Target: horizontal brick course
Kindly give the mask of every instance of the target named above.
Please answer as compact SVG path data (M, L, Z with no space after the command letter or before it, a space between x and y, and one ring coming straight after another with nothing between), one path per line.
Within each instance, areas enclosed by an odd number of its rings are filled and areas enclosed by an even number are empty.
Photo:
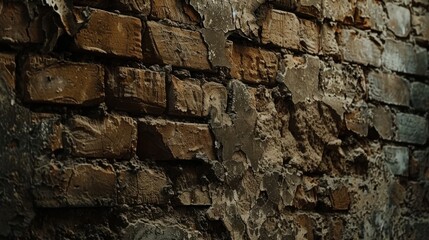
M368 88L369 98L386 103L405 106L409 106L410 98L410 85L408 81L396 75L387 73L377 72L373 71L369 73L367 78L369 83Z
M428 122L426 118L417 115L404 113L397 113L395 117L396 130L395 139L400 142L423 145L427 142L428 134Z

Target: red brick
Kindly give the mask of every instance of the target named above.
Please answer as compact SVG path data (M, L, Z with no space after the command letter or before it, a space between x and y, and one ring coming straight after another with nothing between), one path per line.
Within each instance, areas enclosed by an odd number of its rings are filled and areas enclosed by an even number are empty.
M299 49L299 40L300 23L297 17L293 13L272 9L267 13L266 19L263 21L262 28L262 34L261 32L262 39L262 43L267 44L273 44L277 46L286 48L295 49Z
M278 59L275 53L265 50L258 48L236 45L235 44L229 47L230 54L231 70L231 76L236 79L241 80L245 82L252 83L258 83L269 84L274 83L277 74L278 64Z
M65 61L45 56L30 55L26 59L23 65L23 84L22 88L25 101L30 102L53 103L58 104L81 105L95 105L101 103L104 99L104 69L101 65L86 63L81 63Z
M369 98L375 100L390 104L405 106L409 106L410 100L410 85L408 81L396 75L381 72L371 71L368 75L368 86Z
M211 67L208 58L208 50L200 33L196 31L187 30L176 27L168 26L155 22L149 21L145 30L144 39L144 53L145 51L144 61L149 63L170 64L177 67L181 67L200 70L209 70Z
M77 48L87 51L104 54L112 54L116 56L135 58L142 59L142 47L141 43L142 39L141 35L142 29L142 25L140 19L133 17L108 12L101 10L92 9L90 20L88 22L86 27L80 30L75 37L75 43Z
M0 71L1 81L5 81L5 83L9 88L10 91L13 92L15 91L15 80L16 82L15 71L16 67L15 60L15 56L14 54L0 53Z
M113 115L109 115L101 120L91 119L81 116L74 116L71 120L67 132L67 136L70 141L72 155L80 157L105 158L129 158L134 155L136 144L136 132L137 134L136 124L134 120L128 117L122 117Z
M347 187L343 186L331 191L330 196L332 207L335 210L347 210L350 208L351 200Z
M31 20L25 5L17 2L6 1L2 3L2 7L0 10L0 42L13 43L42 43L44 40L44 33L42 29L41 22L41 18L37 17L33 20Z
M174 76L172 78L169 88L168 95L169 109L169 113L173 115L184 116L202 116L203 106L203 92L199 81L195 79L191 79L181 80Z
M165 72L156 72L148 70L125 67L118 67L113 73L109 75L108 86L108 101L109 105L116 109L126 111L137 113L150 113L159 114L163 113L167 105L166 95L165 76Z
M148 158L155 160L172 160L177 159L182 160L203 159L214 160L216 159L214 149L213 140L208 125L204 124L188 123L175 122L159 119L141 119L139 122L139 133L138 154L141 160Z
M190 6L183 1L179 0L151 0L152 4L151 16L158 19L169 19L177 22L189 24L197 24L200 20L197 12Z
M35 179L35 189L34 193L36 206L41 207L52 207L56 208L61 207L84 207L111 206L116 204L116 175L113 168L109 163L103 166L99 166L88 164L80 164L61 166L52 163L36 170Z

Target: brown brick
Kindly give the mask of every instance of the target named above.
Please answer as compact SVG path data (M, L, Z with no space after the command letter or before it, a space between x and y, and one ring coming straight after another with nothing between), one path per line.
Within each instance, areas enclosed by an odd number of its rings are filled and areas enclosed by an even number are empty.
M382 2L375 0L357 0L355 16L355 26L366 29L370 28L377 31L381 31L384 29L386 14L384 13L383 6Z
M139 122L139 133L138 154L141 160L148 158L155 160L169 160L178 159L183 160L202 159L215 160L213 140L208 125L204 124L174 122L166 120L156 119L141 119Z
M15 92L15 80L16 82L15 73L16 66L15 61L15 55L13 54L0 53L0 75L1 81L5 81L4 82L11 92Z
M323 14L324 18L327 18L334 21L349 23L352 23L354 18L356 4L356 0L322 0L323 10Z
M393 32L396 36L401 37L407 37L411 30L411 16L410 12L407 8L399 6L393 3L386 3L386 7L389 19L388 18L387 24L387 28Z
M184 116L195 116L199 117L202 116L203 106L203 92L199 81L195 79L191 79L181 80L174 76L172 76L171 82L169 87L168 96L169 113L173 115Z
M188 206L210 206L211 204L211 198L210 198L208 190L204 191L198 188L194 188L196 189L185 190L181 191L180 192L177 198L178 202L178 204Z
M101 65L86 63L81 63L65 61L45 56L30 55L26 59L23 66L24 70L22 75L23 81L22 87L25 101L31 102L54 103L59 104L82 105L95 105L101 103L104 99L104 69Z
M41 18L37 17L33 20L31 20L25 5L17 2L6 1L2 3L2 7L0 10L0 42L13 43L42 43L44 40L44 33L41 26Z
M144 60L149 63L170 64L174 66L200 70L207 70L211 68L208 58L208 51L200 32L183 29L176 27L168 26L152 21L148 21L144 36L144 51L145 53Z
M386 107L379 106L372 109L372 123L375 129L378 133L382 139L386 139L389 140L393 138L394 133L393 116L390 110Z
M301 214L296 217L297 229L298 229L297 234L297 238L303 237L301 238L303 239L312 240L316 239L315 236L314 231L315 233L315 224L313 220L307 215L303 214Z
M369 115L367 110L365 106L360 107L360 108L349 111L351 112L346 113L344 117L345 117L346 128L351 131L361 136L366 136L368 135L369 123Z
M241 80L245 82L252 83L258 83L269 84L274 82L277 74L278 64L278 60L276 54L272 52L258 48L236 45L235 44L230 47L231 61L231 76L236 79Z
M267 44L273 44L277 46L287 48L299 50L299 40L300 23L297 17L293 13L277 10L272 8L267 14L266 18L263 22L262 27L262 34L261 32L262 39L262 43Z
M381 65L381 47L374 41L369 38L364 32L360 31L350 30L346 29L342 29L340 33L339 40L340 50L343 59L347 61L358 63L366 65L370 65L378 67Z
M300 19L300 30L299 34L300 38L300 48L302 51L314 54L318 54L320 49L319 38L320 28L318 24L312 21L304 19Z
M135 151L136 143L136 135L137 131L135 122L132 118L110 115L101 120L90 119L82 116L75 116L71 119L67 135L70 140L72 155L82 157L107 158L130 158Z
M142 59L142 37L141 39L142 25L140 19L133 17L107 12L102 10L90 9L92 10L90 19L86 27L80 30L75 37L75 44L78 49L82 49L86 51L105 54L112 54L116 56L135 58Z
M126 12L137 13L140 15L148 16L151 10L151 0L95 0L73 0L74 6L82 6L87 7L87 6L99 9L105 9L107 10L112 9L119 10L122 12Z
M165 79L166 77L164 72L156 72L148 70L125 67L118 67L115 72L109 75L107 96L109 105L116 109L126 111L137 113L150 113L159 114L163 113L167 105L166 102L166 92Z
M331 191L330 196L332 207L335 210L347 210L350 208L351 200L347 187L343 186Z
M199 22L199 16L197 12L190 6L184 2L180 0L151 0L152 4L151 16L158 19L169 19L173 21L189 24L195 24Z
M369 98L375 100L390 104L406 106L409 106L410 98L410 86L408 81L396 75L375 71L371 71L368 75L368 86Z
M63 126L61 123L61 116L56 114L44 113L40 113L32 112L31 117L32 127L33 131L37 131L38 137L42 142L42 146L52 152L58 150L63 149L63 140L62 136L63 132Z
M309 16L315 17L320 19L322 16L322 1L320 0L274 0L273 3L276 6L283 9L292 10L299 13Z
M116 175L113 168L109 163L103 166L99 166L88 164L80 164L61 166L52 163L36 170L34 196L35 194L35 202L38 207L84 207L111 206L116 204Z
M416 39L417 41L422 42L427 45L429 44L429 12L427 12L423 15L413 15L412 18L412 26L416 33L417 34Z
M338 44L336 38L336 33L337 27L336 29L336 24L332 23L333 24L325 23L322 26L320 36L320 47L323 54L328 55L335 55L339 54L339 49Z
M144 168L137 171L130 171L125 170L118 172L118 183L119 187L118 198L119 203L123 203L132 205L149 204L164 204L167 200L167 195L165 194L169 185L168 179L164 173L158 170L152 169Z
M203 116L209 116L212 111L216 111L216 115L222 112L226 112L228 95L227 89L221 84L213 82L208 82L204 84L203 84L202 88L203 92Z

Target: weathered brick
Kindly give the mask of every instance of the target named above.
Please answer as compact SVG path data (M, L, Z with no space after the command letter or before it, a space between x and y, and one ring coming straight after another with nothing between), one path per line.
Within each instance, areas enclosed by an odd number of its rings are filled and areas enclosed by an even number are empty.
M305 214L300 214L296 216L295 221L297 226L296 227L297 230L296 237L309 240L313 240L317 239L317 236L315 236L315 232L316 228L314 220L307 215Z
M389 194L390 200L394 205L399 206L404 202L406 193L405 188L401 185L399 181L394 181L389 187Z
M109 163L102 166L98 166L89 164L79 164L63 166L52 163L36 170L35 179L35 187L34 192L36 206L41 207L86 207L109 206L116 204L116 175L113 168Z
M181 80L174 76L172 77L168 92L169 113L174 115L185 116L202 116L203 106L203 92L199 81L195 79L191 79Z
M157 72L148 70L125 67L118 67L111 75L110 73L107 83L107 92L108 104L114 108L119 110L128 111L136 113L150 113L159 114L163 113L167 105L165 74L164 72Z
M412 18L412 26L417 35L416 38L417 41L427 44L429 44L429 12L427 12L423 15L413 15Z
M388 145L387 145L383 147L383 153L387 164L394 175L407 176L408 176L409 153L409 151L407 147Z
M382 58L383 65L387 68L391 70L406 73L420 75L425 75L427 70L428 62L428 55L427 51L423 48L418 47L411 44L406 43L389 39L385 43Z
M214 160L215 158L213 140L208 125L204 124L184 123L158 119L141 119L139 122L139 132L138 155L142 160L147 158L157 160L169 160L178 159L182 160L203 159Z
M177 198L178 202L178 204L188 206L210 206L211 204L211 198L210 198L208 190L204 191L198 188L194 188L196 189L186 190L180 191L180 192Z
M336 38L336 33L337 27L336 29L336 24L332 23L332 24L328 23L324 23L322 26L320 36L320 47L323 54L328 55L335 55L339 54L339 49L338 44Z
M375 0L357 0L355 17L354 22L355 20L355 25L361 28L367 29L368 28L373 29L378 31L382 31L384 29L385 21L386 16L385 15L382 2Z
M111 54L116 56L142 59L142 39L141 35L142 29L142 25L140 19L134 17L117 14L95 9L90 9L92 10L90 19L87 24L87 26L79 31L74 38L76 47L86 51L104 54Z
M410 96L410 86L408 81L396 75L387 73L383 73L378 71L371 71L368 75L368 86L369 98L375 100L390 104L405 106L409 106Z
M16 66L15 61L15 56L14 54L0 53L0 81L4 82L11 92L15 92L15 80L16 82L15 73Z
M63 132L63 126L61 123L61 116L56 114L44 113L40 113L32 112L31 115L32 129L38 133L38 138L41 139L43 148L48 149L51 153L58 150L63 149L63 140L62 136Z
M173 21L189 24L195 24L199 22L199 16L191 6L180 0L151 0L152 3L151 16L158 19L169 19Z
M409 170L410 177L412 177L419 180L429 180L429 148L425 148L427 149L419 150L414 150L412 154L412 158L410 159Z
M320 70L320 60L316 57L308 55L304 55L304 57L299 57L288 55L285 60L286 73L285 75L284 82L292 94L292 99L294 103L303 102L309 100L313 100L313 97L318 95L319 74Z
M322 16L322 0L274 0L273 3L276 7L283 9L290 10L309 16L315 17L320 19Z
M345 118L346 128L351 131L361 136L366 136L368 135L369 123L369 115L368 110L366 105L362 105L364 106L359 106L344 115Z
M151 63L170 64L174 66L200 70L209 70L211 67L208 58L208 51L200 32L183 29L176 27L168 26L152 21L148 21L144 36L144 61Z
M71 119L68 130L67 136L70 141L72 155L80 157L109 158L130 158L135 151L137 130L135 121L128 117L122 117L113 115L109 115L101 120L90 119L82 116L75 116Z
M356 0L322 0L323 11L323 15L325 19L326 18L336 21L348 23L352 23L354 18L356 4Z
M37 17L32 20L28 14L28 11L25 5L16 1L14 2L6 1L2 3L2 7L0 10L0 42L12 43L16 43L20 44L25 43L42 43L44 40L44 34L43 30L41 26L41 17Z
M267 44L273 44L280 47L295 49L299 49L300 37L299 39L300 23L297 17L292 13L274 9L268 10L268 12L264 21L262 25L262 34L261 32L262 39L262 43Z
M104 100L104 69L101 65L88 63L83 63L64 61L46 56L30 55L26 59L23 65L22 87L24 100L28 102L34 102L77 105L96 105L100 103Z
M320 49L319 38L320 28L318 24L312 21L304 19L300 19L300 29L299 33L300 39L300 48L302 51L314 54L318 54Z
M351 202L351 198L349 194L348 188L344 186L342 186L330 191L330 197L332 208L335 210L348 210L350 207Z
M231 76L236 79L241 80L245 82L252 83L260 83L269 84L274 82L277 74L278 64L278 59L275 53L265 50L258 48L236 45L235 44L229 47L231 63Z
M99 9L105 9L107 10L112 9L119 10L122 12L128 12L137 13L140 15L148 16L151 10L151 0L112 0L114 1L108 0L73 0L74 5L77 6L91 7Z
M132 205L149 204L161 204L166 203L168 197L166 194L167 190L169 187L169 182L167 177L164 173L159 170L146 168L144 168L137 171L123 170L118 172L118 184L119 188L118 197L118 202Z
M422 83L418 82L413 82L411 85L411 103L414 109L415 108L421 110L429 110L429 85L427 84Z
M395 122L397 130L396 131L395 140L402 142L416 144L420 144L422 145L426 143L428 136L428 121L423 117L416 115L404 113L397 113L395 118Z
M379 106L374 108L373 108L371 112L372 114L372 123L375 129L378 133L382 139L386 139L388 140L392 139L394 135L393 116L390 110L386 107Z
M226 112L227 105L228 93L227 89L221 84L213 82L207 82L202 85L203 95L203 116L209 116L212 111L216 111L216 115L222 112Z
M369 38L364 32L356 30L342 29L339 36L339 45L341 45L340 50L343 59L347 61L358 63L366 65L370 65L378 67L381 65L381 47L374 41Z
M392 31L396 36L401 37L407 37L411 30L411 16L410 12L407 8L399 6L393 3L386 3L386 7L388 15L388 19L387 24L388 29Z

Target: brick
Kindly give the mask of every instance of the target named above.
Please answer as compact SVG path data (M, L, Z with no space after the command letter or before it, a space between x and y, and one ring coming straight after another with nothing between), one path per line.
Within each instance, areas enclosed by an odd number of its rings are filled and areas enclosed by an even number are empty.
M174 122L166 120L156 119L141 119L139 122L139 133L138 154L140 159L167 160L171 160L176 159L183 160L202 159L215 160L213 140L208 125L204 124Z
M177 198L178 202L179 205L190 206L211 206L211 199L208 190L204 191L198 188L194 188L196 189L186 190L180 191L180 192Z
M410 159L409 170L410 177L413 177L414 179L423 180L429 180L429 148L425 148L427 149L419 150L414 150L412 154L412 158Z
M180 0L151 0L152 4L151 16L157 19L169 19L178 22L188 24L197 24L200 20L198 14L192 7Z
M408 176L409 153L409 151L407 147L388 145L387 145L383 147L383 153L387 164L394 175L404 176Z
M323 12L323 17L335 21L348 23L352 23L354 18L356 4L356 0L322 0Z
M104 99L104 69L101 65L88 63L82 63L66 61L53 58L47 56L31 55L26 58L23 67L23 80L22 87L24 100L28 102L49 103L75 105L83 105L88 106L100 104Z
M115 1L107 0L72 0L75 6L93 7L93 8L109 10L110 9L120 10L121 12L125 12L138 13L139 15L148 16L151 10L151 0L113 0Z
M142 38L141 34L142 30L142 25L140 19L134 17L116 14L101 10L91 9L91 16L86 27L82 29L74 37L76 48L95 53L107 54L111 54L116 56L140 59L142 58Z
M167 177L164 173L160 171L155 169L144 168L137 171L123 170L118 172L118 184L119 188L118 197L118 202L122 204L136 205L147 204L164 204L168 200L168 196L166 194L167 190L169 187L169 181Z
M34 195L36 206L53 208L64 207L85 207L112 206L116 204L116 175L114 169L109 163L102 166L98 166L89 164L79 164L63 166L52 163L36 170Z
M394 205L399 206L404 202L406 195L405 197L406 192L405 188L401 185L399 181L395 181L389 185L389 194L390 200Z
M309 55L304 55L304 57L300 57L288 55L285 60L286 72L284 82L292 94L292 99L294 103L302 102L306 102L308 100L313 100L313 96L314 97L318 95L319 76L320 68L320 60L316 57Z
M384 139L389 140L393 138L394 134L393 116L390 110L386 107L379 106L372 109L372 123L375 129L378 133L382 139Z
M378 31L382 31L384 28L386 15L383 9L383 5L380 1L374 0L357 0L355 18L355 25L361 28L368 29L372 29Z
M368 135L369 123L369 117L368 110L366 106L362 106L357 109L351 110L350 112L346 113L344 117L345 117L346 128L351 131L359 135L364 137Z
M320 0L275 0L273 1L272 1L275 6L282 9L290 10L309 16L310 16L321 19L322 15L322 1Z
M369 98L371 99L389 104L404 106L409 106L410 98L410 85L408 81L396 75L392 74L384 73L376 71L371 71L368 75L368 86Z
M416 109L420 110L425 111L429 110L429 85L427 84L422 83L418 82L413 82L411 85L411 105Z
M209 116L213 111L214 117L223 112L226 112L228 96L228 92L226 88L221 84L213 82L207 82L202 85L203 95L203 116Z
M160 114L164 112L167 106L166 87L166 81L165 83L166 76L164 72L157 72L148 70L125 67L118 67L113 73L109 75L107 91L108 104L115 109L125 111L136 113L149 113Z
M300 19L300 29L299 33L300 39L300 48L302 51L314 54L318 54L319 52L320 47L319 40L320 28L318 24L312 21L304 19Z
M335 210L347 210L350 208L351 202L351 198L347 187L343 186L342 186L330 191L330 197L332 208Z
M274 83L277 74L278 64L278 59L275 53L265 50L258 48L237 45L233 44L229 49L230 53L231 71L231 76L236 79L241 80L244 82L258 84L267 84Z
M56 114L41 113L31 112L31 119L32 127L33 131L37 132L38 138L42 142L41 145L43 148L48 150L52 152L63 149L63 137L62 139L63 131L63 126L61 123L61 116Z
M299 40L300 23L297 17L293 13L272 9L268 11L265 19L262 24L262 31L261 35L262 39L262 43L267 44L272 44L281 47L299 50Z
M339 240L344 239L343 234L344 236L344 225L343 221L339 218L332 218L329 222L329 232L330 238L327 239L335 240Z
M44 33L42 29L41 22L41 17L36 17L35 19L31 20L27 9L25 5L17 2L6 1L2 4L2 8L0 10L0 42L21 44L26 43L42 43L44 40Z
M379 45L374 41L369 38L364 32L355 30L342 29L339 36L339 45L341 45L340 49L341 55L344 60L361 64L366 65L370 65L378 67L381 65L381 49Z
M313 240L317 239L317 236L315 236L316 228L314 220L309 217L309 215L304 214L300 214L295 217L296 227L297 230L296 235L297 239L300 238L309 240Z
M400 72L418 75L425 75L427 70L428 62L428 56L427 51L423 48L417 47L410 44L394 40L388 39L385 43L382 59L383 65L387 68L391 70Z
M148 21L144 36L144 61L151 63L166 64L170 64L177 67L181 67L199 70L209 70L211 67L208 58L208 50L200 33L196 31L187 30L176 27L168 26L152 21Z
M201 117L203 113L203 92L199 81L195 79L191 79L181 80L174 76L172 77L168 92L168 97L169 113L173 115L184 116L192 116Z
M386 7L388 15L387 28L393 32L396 36L401 37L407 37L411 30L411 16L410 12L407 8L399 6L393 3L386 3Z
M422 145L426 143L428 136L428 121L423 117L416 115L404 113L397 113L395 119L396 128L397 128L395 136L396 141L414 144L420 144Z
M90 119L82 116L74 116L70 121L67 134L71 145L71 152L73 156L97 158L130 158L135 151L137 130L135 121L128 117L122 117L113 115L109 115L101 120Z
M417 36L416 35L416 40L423 43L427 45L429 44L429 12L427 12L423 15L413 15L412 18L412 26Z
M0 81L4 82L11 92L15 92L15 83L16 79L15 72L16 66L15 59L15 55L13 54L4 53L0 53Z
M326 55L338 55L339 53L339 49L338 44L336 38L336 26L334 23L330 24L328 23L324 23L321 28L320 39L320 44L321 52Z

